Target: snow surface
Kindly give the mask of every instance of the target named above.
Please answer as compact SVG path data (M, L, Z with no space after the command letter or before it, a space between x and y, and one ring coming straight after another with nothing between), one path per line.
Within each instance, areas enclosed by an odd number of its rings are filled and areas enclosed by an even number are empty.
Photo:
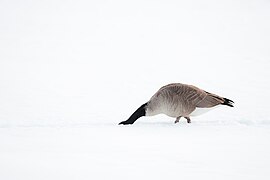
M178 1L174 0L162 1L140 0L136 1L108 0L90 1L82 0L70 1L58 0L36 1L0 0L0 180L31 179L190 179L270 179L270 120L269 116L270 84L270 2L263 0L216 1L208 0ZM221 107L200 116L192 118L192 123L188 124L183 120L175 125L173 119L163 115L141 118L133 126L117 126L119 122L127 119L139 106L147 101L161 86L174 82L188 83L235 101L235 108Z

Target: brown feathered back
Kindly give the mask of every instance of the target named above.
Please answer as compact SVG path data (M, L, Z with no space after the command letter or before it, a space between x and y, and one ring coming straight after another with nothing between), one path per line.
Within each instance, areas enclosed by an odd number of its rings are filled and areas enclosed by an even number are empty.
M152 97L148 103L147 108L148 106L147 115L153 115L163 113L173 117L176 116L187 116L193 112L197 108L210 108L219 105L219 104L231 106L233 101L208 92L194 86L185 84L177 83L169 84L159 89Z

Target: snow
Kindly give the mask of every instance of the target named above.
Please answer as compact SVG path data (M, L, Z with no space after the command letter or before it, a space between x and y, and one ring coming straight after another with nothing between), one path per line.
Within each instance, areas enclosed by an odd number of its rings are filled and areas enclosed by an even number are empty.
M106 179L110 178L115 179L153 179L177 179L181 178L190 179L206 178L213 179L268 179L270 174L269 169L270 161L269 148L269 129L261 127L254 127L238 125L223 125L183 124L176 126L165 124L147 124L142 123L127 127L122 127L111 124L90 126L52 128L48 127L24 128L4 128L0 130L1 150L0 157L1 179Z
M83 0L73 1L34 1L2 0L0 4L0 179L10 180L21 179L178 179L270 179L270 173L270 120L269 116L270 64L270 2L262 0L216 1L208 0L203 2L198 0L184 1L153 1L149 0L127 1L87 1ZM139 106L147 101L160 87L173 82L192 84L210 92L232 99L236 103L234 108L222 106L198 117L191 117L192 124L187 124L183 118L178 124L174 124L175 119L162 115L140 118L133 126L117 126L119 122L127 119Z

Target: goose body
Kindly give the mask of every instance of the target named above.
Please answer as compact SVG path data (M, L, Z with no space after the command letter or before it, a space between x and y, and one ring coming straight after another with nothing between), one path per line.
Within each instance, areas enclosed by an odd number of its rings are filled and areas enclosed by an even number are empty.
M170 117L176 118L175 123L179 122L180 118L182 117L186 118L188 123L191 123L190 116L194 116L199 115L208 111L220 105L226 105L232 107L233 101L223 97L213 94L191 85L184 84L179 83L169 84L160 88L151 98L148 102L139 107L130 117L129 119L118 124L132 124L139 118L143 116L153 116L159 114L165 114Z

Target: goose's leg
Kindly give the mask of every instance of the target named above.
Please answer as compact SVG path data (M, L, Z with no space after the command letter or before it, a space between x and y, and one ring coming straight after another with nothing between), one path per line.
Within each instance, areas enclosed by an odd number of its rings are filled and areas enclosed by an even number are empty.
M181 117L182 116L180 116L176 118L175 123L178 123Z
M186 120L187 118L187 123L191 123L191 119L189 117L185 117Z

